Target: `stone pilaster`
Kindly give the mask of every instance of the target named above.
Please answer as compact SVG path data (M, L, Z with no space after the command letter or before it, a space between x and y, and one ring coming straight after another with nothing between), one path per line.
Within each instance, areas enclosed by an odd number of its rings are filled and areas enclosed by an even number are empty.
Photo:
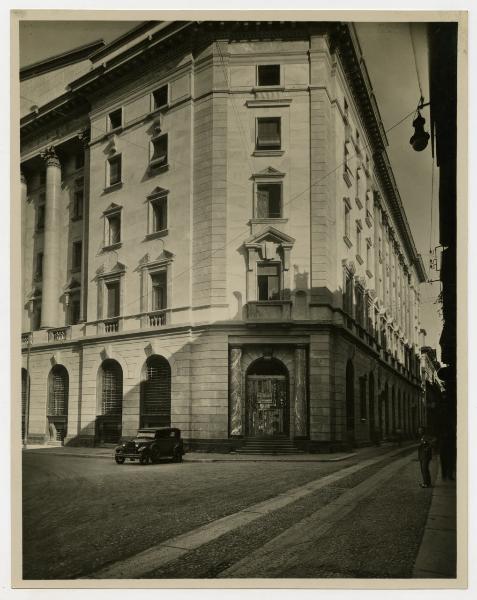
M295 437L303 437L307 435L308 423L307 415L306 374L306 351L305 347L297 347L295 350L295 379L294 402L295 422L294 433Z
M243 433L243 424L244 402L242 383L242 371L241 367L242 351L240 347L230 349L229 377L230 395L230 436L241 436Z
M82 257L81 284L80 309L80 323L86 322L87 318L87 305L88 283L88 265L89 243L89 231L88 227L89 221L89 192L90 184L89 180L90 164L90 152L89 148L90 138L90 129L79 132L78 137L84 149L83 188L83 206Z
M50 328L59 326L59 298L61 293L59 275L60 245L61 234L60 225L61 167L60 162L53 147L48 147L41 155L46 164L46 193L44 239L44 254L41 322L41 328Z

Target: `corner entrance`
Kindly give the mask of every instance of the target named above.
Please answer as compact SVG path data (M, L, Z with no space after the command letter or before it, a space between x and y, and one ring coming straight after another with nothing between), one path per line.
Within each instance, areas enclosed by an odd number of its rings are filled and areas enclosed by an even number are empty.
M257 360L249 367L246 378L246 436L253 437L271 438L289 436L289 410L288 387L288 372L285 366L279 360L262 358Z

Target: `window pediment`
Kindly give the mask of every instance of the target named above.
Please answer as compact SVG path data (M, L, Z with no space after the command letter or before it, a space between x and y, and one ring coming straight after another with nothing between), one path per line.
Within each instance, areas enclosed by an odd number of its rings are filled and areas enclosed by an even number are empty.
M274 168L270 166L268 166L268 167L259 172L252 175L253 180L254 179L261 178L281 178L285 177L285 173L281 172Z
M115 203L111 203L103 212L104 215L107 215L122 210L123 207L122 206Z
M247 247L252 247L260 245L264 242L273 242L284 247L292 247L295 241L295 238L293 238L271 226L269 226L260 232L252 236L245 241L244 245Z

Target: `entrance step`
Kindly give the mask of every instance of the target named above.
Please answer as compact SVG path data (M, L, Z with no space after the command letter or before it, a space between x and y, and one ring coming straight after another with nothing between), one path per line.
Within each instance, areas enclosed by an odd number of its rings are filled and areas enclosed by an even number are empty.
M253 454L257 455L264 454L274 455L279 454L303 454L303 451L295 447L292 441L288 439L268 439L252 438L245 441L244 445L239 449L236 452L240 454Z

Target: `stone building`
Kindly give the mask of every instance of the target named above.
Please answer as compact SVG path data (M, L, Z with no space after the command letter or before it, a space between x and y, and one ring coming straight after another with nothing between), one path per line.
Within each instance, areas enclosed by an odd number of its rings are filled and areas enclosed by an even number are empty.
M22 389L24 423L30 443L101 444L132 436L138 427L170 424L180 427L191 448L239 448L251 438L281 439L313 451L369 442L390 436L396 427L410 433L417 427L420 386L419 285L427 277L415 247L386 152L386 136L353 26L339 23L147 22L107 45L99 42L20 70L22 97L29 99L21 123L23 284Z

